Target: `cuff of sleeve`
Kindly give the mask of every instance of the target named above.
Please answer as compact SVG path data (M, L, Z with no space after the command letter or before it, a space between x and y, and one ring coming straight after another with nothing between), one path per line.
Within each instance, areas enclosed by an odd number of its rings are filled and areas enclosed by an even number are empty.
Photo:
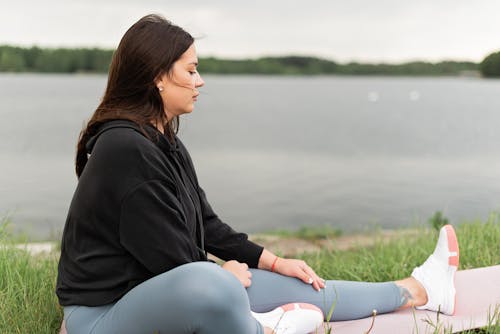
M264 249L265 248L249 240L246 240L245 250L242 254L242 255L245 259L244 263L247 263L250 268L258 268L258 264L262 253Z

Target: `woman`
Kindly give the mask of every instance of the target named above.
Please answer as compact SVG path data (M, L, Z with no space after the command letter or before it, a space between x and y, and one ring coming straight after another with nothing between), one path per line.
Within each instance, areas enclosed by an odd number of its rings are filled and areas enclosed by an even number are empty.
M105 96L81 134L77 147L76 170L79 181L68 214L63 234L56 292L63 307L67 333L306 333L321 323L331 304L336 303L333 320L354 319L369 316L374 308L381 313L413 306L453 313L454 307L453 277L458 264L458 246L453 229L449 225L442 229L436 250L422 266L415 269L411 277L395 282L377 283L324 281L303 261L278 257L235 231L219 219L210 206L198 181L188 152L176 135L179 115L192 112L203 80L197 71L198 62L193 38L186 32L158 15L148 15L139 20L126 32L113 56ZM227 261L220 267L207 260L207 252Z

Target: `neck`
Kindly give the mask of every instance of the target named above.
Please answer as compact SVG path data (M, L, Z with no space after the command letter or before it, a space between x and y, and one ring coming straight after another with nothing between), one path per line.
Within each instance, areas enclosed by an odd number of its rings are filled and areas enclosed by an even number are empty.
M163 124L161 122L155 121L151 121L151 124L159 130L157 131L160 131L163 135L165 130Z

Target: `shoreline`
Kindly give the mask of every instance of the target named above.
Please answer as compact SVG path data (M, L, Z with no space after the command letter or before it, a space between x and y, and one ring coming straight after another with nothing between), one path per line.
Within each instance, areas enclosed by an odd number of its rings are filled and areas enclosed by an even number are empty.
M422 232L422 229L408 228L406 229L394 229L380 230L373 232L356 233L336 236L331 236L327 235L314 238L309 238L292 235L279 235L272 233L261 233L249 234L249 239L272 252L284 257L294 257L306 253L314 253L326 250L331 251L341 251L353 249L361 247L369 247L380 241L387 242L402 236L415 236ZM18 243L14 244L14 248L25 250L33 256L44 255L49 255L59 251L58 242L52 241L38 242ZM210 258L215 258L211 255Z
M372 246L379 242L385 243L400 237L408 237L415 236L422 233L423 229L413 228L402 228L400 229L394 229L378 230L370 232L358 232L351 234L311 238L307 238L293 235L289 236L284 236L264 233L249 235L249 240L257 243L274 253L279 254L285 257L292 257L306 253L316 253L322 251L344 251L364 247Z

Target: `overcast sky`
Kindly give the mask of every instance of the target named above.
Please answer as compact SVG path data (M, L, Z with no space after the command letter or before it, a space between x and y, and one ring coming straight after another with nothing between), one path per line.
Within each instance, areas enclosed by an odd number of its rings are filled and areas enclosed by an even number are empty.
M38 45L44 47L96 47L115 48L124 32L142 16L151 13L160 13L198 37L197 48L200 56L215 56L231 58L241 58L289 54L318 56L338 61L399 62L419 59L433 61L448 59L478 61L491 52L500 50L500 0L300 0L253 0L249 1L231 0L174 0L0 0L0 44L10 44L24 46Z

